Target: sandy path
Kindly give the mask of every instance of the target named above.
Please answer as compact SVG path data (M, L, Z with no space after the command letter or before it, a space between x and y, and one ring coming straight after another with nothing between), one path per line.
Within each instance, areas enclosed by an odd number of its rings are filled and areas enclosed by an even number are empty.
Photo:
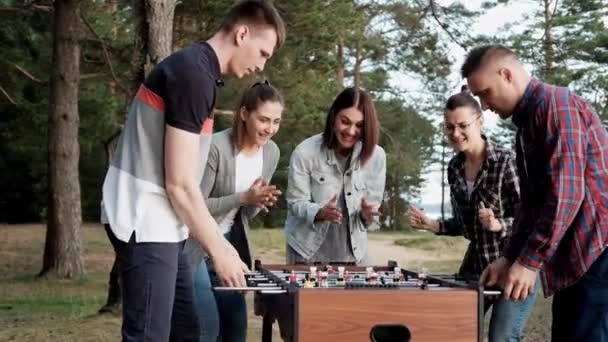
M399 238L391 234L370 234L368 241L368 264L373 265L385 265L388 260L392 260L397 261L402 268L407 268L412 261L417 265L423 262L431 261L435 262L439 262L451 260L458 258L462 255L462 251L458 250L444 250L440 249L432 250L424 250L405 247L395 244L395 240Z

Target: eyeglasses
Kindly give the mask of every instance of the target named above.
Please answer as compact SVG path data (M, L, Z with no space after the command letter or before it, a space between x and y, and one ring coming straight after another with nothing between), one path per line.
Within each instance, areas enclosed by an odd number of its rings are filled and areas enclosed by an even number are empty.
M254 83L251 87L252 88L253 88L260 85L266 85L270 86L270 82L267 80L263 80L265 81L259 81Z
M477 115L476 117L469 122L460 123L456 125L446 124L444 124L444 128L447 133L449 134L453 134L457 128L460 132L465 132L472 124L480 118L480 115Z

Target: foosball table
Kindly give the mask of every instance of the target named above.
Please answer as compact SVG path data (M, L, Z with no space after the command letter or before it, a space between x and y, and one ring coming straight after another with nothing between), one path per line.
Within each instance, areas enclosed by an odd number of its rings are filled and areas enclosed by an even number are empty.
M396 262L389 261L387 266L360 266L340 264L320 265L287 265L273 264L265 265L256 259L254 271L247 275L248 290L254 291L254 313L263 317L262 342L272 341L272 324L278 321L283 340L297 342L340 341L393 341L437 342L442 341L483 341L484 296L500 296L500 291L485 289L475 283L463 281L454 275L429 274L401 269Z

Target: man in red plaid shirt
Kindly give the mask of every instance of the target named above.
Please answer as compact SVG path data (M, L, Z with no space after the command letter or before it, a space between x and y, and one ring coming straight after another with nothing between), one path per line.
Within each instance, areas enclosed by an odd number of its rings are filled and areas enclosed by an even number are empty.
M608 341L608 215L608 134L599 117L584 100L565 88L549 85L531 77L513 52L504 46L487 44L470 51L461 69L462 76L466 78L472 92L480 98L483 108L492 110L504 119L511 117L518 129L516 139L516 158L521 187L521 209L513 227L513 235L503 252L503 256L487 267L480 279L488 285L500 284L505 297L515 300L525 299L532 290L539 271L546 296L554 295L553 309L552 341Z

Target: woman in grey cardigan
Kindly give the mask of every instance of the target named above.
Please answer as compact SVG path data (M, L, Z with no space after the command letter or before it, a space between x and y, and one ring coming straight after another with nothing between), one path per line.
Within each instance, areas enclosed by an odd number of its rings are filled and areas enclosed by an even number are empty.
M213 135L208 159L201 186L208 208L220 227L220 232L229 241L245 264L251 268L251 254L248 237L249 226L248 221L261 210L266 210L274 205L280 193L275 186L269 184L278 163L280 152L276 144L270 139L278 131L283 109L283 100L281 94L273 87L267 83L258 82L244 92L236 113L233 127ZM195 300L201 326L200 342L220 340L224 342L246 341L247 313L244 295L236 292L213 292L213 286L219 285L209 261L203 257L199 246L189 242L193 262L196 267L194 276L195 288Z
M373 102L369 94L360 89L346 88L337 97L329 110L324 132L306 139L296 147L291 156L286 196L288 211L285 227L288 263L333 262L347 262L364 263L367 255L367 230L379 229L378 210L382 200L385 185L386 159L384 150L378 145L379 125Z

